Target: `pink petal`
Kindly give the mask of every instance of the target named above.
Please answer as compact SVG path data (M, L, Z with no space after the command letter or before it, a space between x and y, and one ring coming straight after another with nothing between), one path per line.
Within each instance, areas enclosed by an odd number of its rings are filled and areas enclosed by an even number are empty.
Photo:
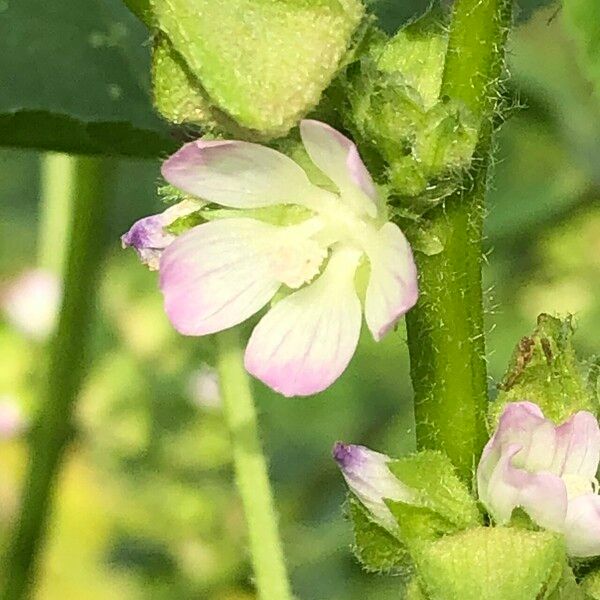
M336 184L342 195L348 195L355 198L366 213L373 217L377 216L377 192L372 179L362 160L354 143L329 125L315 120L303 120L300 125L300 130L303 143L313 163ZM359 197L355 196L357 191L362 192Z
M359 339L361 323L361 306L354 287L354 276L361 252L353 250L338 250L332 256L324 273L313 283L278 302L263 318L254 330L246 349L245 362L248 371L273 389L287 396L306 396L322 391L334 382L346 368L355 351Z
M207 201L234 208L254 208L282 204L302 204L303 196L314 194L315 187L311 184L302 168L286 156L270 148L253 143L238 141L206 141L198 140L185 145L165 162L162 167L163 177L174 186Z
M581 557L588 557L600 555L600 497L595 494L585 494L569 500L564 530L567 547L567 553L572 556Z
M417 272L410 246L405 237L397 225L388 222L378 232L376 240L367 251L371 265L371 272L365 300L365 318L368 326L375 340L379 341L416 302L418 298L418 291Z
M497 429L483 451L479 469L486 469L488 464L494 466L506 446L517 444L522 448L528 449L531 443L533 432L540 427L550 422L545 419L543 413L536 404L529 402L517 402L507 404L500 418ZM551 454L548 458L549 465L551 461ZM527 449L521 454L525 455Z
M270 256L261 240L268 240L278 231L277 227L257 220L244 218L230 218L199 225L179 237L163 252L160 263L160 285L164 295L166 312L174 326L181 333L187 335L203 335L229 328L245 320L268 303L280 286L271 273Z
M478 487L480 499L498 523L503 524L508 522L514 509L520 506L540 526L555 531L562 531L567 509L567 493L565 484L558 476L546 471L532 472L513 467L512 462L516 454L522 450L521 446L514 444L505 448L491 472L486 472L486 467L478 469Z
M590 480L595 477L600 459L600 429L595 416L586 411L580 411L556 429L557 443L557 450L554 457L553 470L562 475L577 475Z

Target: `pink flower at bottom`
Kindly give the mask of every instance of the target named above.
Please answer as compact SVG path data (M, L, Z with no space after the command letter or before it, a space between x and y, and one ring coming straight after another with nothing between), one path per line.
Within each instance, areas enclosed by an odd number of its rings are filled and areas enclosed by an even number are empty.
M597 493L596 473L600 459L600 430L596 418L589 412L581 411L559 426L546 419L538 406L529 402L519 402L506 405L493 436L484 449L477 471L479 497L497 523L506 524L510 519L514 509L520 507L541 527L564 534L569 555L579 557L600 555L600 497Z

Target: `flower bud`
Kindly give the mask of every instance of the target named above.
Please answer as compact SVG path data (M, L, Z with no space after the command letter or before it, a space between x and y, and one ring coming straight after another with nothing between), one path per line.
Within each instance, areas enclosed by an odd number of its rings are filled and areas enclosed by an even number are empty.
M350 490L370 512L381 525L389 529L393 529L397 526L394 517L385 503L385 499L406 502L410 502L413 497L411 490L402 484L391 472L387 466L391 459L386 455L370 450L364 446L347 444L337 442L333 450L333 456L341 470L345 480Z
M142 218L134 223L128 232L121 237L123 248L132 247L137 253L142 263L146 265L152 270L158 270L161 253L178 237L165 229L179 219L197 211L202 207L199 202L184 200L161 213Z

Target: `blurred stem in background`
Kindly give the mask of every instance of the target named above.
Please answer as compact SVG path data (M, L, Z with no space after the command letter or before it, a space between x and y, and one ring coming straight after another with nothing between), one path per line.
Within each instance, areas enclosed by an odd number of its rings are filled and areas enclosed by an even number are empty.
M287 576L283 553L278 532L277 517L268 476L268 468L259 437L256 411L248 375L245 371L238 330L234 328L217 334L217 365L220 379L225 418L230 432L237 486L242 500L248 531L250 549L258 595L261 600L291 600L292 596Z
M63 252L67 248L63 282L63 299L57 330L51 342L49 366L41 396L39 417L30 442L28 468L24 485L20 512L3 567L4 587L1 596L3 600L17 600L28 596L34 577L34 568L43 543L53 494L66 448L73 434L72 416L75 403L86 368L86 357L90 327L95 311L97 280L104 249L105 219L111 173L111 162L106 158L50 156L45 160L44 169L40 244L42 265L60 270Z
M443 252L432 256L418 255L421 297L417 307L407 314L408 341L411 361L411 375L415 392L415 411L418 448L433 448L446 452L465 479L469 479L487 437L485 419L487 408L487 378L483 315L482 278L482 225L489 159L492 148L492 120L498 107L499 85L504 59L504 49L512 12L512 0L456 0L454 7L441 94L463 103L480 121L480 136L470 184L433 211L430 217L433 227L446 242Z
M41 158L41 185L42 193L40 205L38 236L38 265L55 273L60 276L64 276L65 260L67 249L67 238L71 216L73 197L73 187L75 180L74 171L78 161L70 156L65 154L48 152Z

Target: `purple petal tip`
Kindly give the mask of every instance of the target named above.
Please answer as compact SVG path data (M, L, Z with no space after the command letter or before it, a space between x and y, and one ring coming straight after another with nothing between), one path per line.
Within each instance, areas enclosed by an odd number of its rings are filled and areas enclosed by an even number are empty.
M351 444L346 444L342 442L336 442L333 448L332 454L335 461L336 461L340 468L347 469L356 463L360 452L359 447Z

